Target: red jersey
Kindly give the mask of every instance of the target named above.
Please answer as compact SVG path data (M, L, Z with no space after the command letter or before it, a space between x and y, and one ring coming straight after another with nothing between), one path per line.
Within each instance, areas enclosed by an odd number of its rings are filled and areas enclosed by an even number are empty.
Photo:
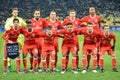
M96 44L97 42L98 33L93 29L91 33L89 33L87 28L84 28L80 30L80 34L83 34L84 36L84 44Z
M110 31L109 36L106 37L103 31L102 33L101 31L100 36L101 41L100 39L101 43L100 42L101 46L111 46L111 42L112 38L114 42L113 44L115 47L116 42L116 36L112 33Z
M72 18L67 18L63 21L62 25L64 26L68 23L71 22L72 23L74 28L78 28L78 25L79 27L81 23L80 19L76 18L73 20L70 19Z
M35 39L37 35L37 34L36 30L32 29L31 33L30 31L29 33L27 28L23 28L22 30L22 34L23 34L25 39L24 44L29 45L34 45L35 43Z
M6 31L3 35L4 36L2 36L5 41L8 42L9 40L15 42L17 42L18 36L20 35L22 28L20 25L16 31L13 27L12 25L11 28L11 29Z
M99 29L100 26L99 25L101 21L101 19L99 15L95 15L93 18L91 15L90 15L83 17L81 20L81 22L87 22L85 23L90 22L92 22L94 27L94 29Z
M60 27L61 29L62 25L60 21L56 19L55 21L51 21L50 18L48 21L47 19L47 24L52 26L54 31L57 31Z
M43 28L47 26L47 23L45 19L41 18L40 17L37 21L35 18L33 18L29 20L33 23L32 24L33 29L37 30L39 32L40 30L41 32Z
M76 39L75 38L75 37L78 33L77 29L74 28L72 32L68 32L68 30L66 29L64 29L57 33L60 34L64 35L63 44L74 44Z
M57 33L53 31L52 35L50 36L48 36L45 32L39 33L40 37L44 38L43 39L43 46L54 46L54 40L56 36L57 38Z

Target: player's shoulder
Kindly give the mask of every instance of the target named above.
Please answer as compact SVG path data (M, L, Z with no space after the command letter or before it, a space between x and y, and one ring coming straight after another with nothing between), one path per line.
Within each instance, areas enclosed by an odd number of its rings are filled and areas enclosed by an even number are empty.
M110 32L110 36L114 36L116 35L112 32Z

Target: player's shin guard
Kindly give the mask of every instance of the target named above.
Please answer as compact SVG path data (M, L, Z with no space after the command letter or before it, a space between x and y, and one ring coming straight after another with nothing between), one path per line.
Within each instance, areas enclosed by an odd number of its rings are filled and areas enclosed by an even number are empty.
M77 67L76 64L76 57L72 57L72 69L75 69Z
M66 67L66 57L62 57L62 69L65 69Z
M83 69L86 70L86 58L82 58L82 61Z
M87 66L90 66L91 55L87 55Z
M38 61L38 58L33 58L33 70L35 71L36 70L36 66Z
M47 68L47 64L46 60L42 60L42 64L45 71Z
M4 71L7 71L7 67L8 63L7 64L7 59L5 59L3 60L4 66Z
M20 59L16 59L16 61L17 71L20 71Z
M23 60L24 69L26 72L27 68L27 61L25 57Z
M51 69L54 70L55 68L55 60L51 60Z
M97 58L93 58L93 65L92 69L95 70L97 65Z
M100 65L101 69L104 69L104 58L100 58Z
M113 58L112 59L112 68L116 68L116 57L115 57Z
M30 60L30 67L33 68L33 57L31 55Z

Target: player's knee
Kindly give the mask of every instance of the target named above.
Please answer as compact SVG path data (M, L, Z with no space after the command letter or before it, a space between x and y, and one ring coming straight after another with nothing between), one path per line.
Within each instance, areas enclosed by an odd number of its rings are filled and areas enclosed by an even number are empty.
M27 55L23 55L23 58L26 58Z
M65 53L63 53L62 56L65 57L68 55Z
M86 58L86 55L84 54L83 53L82 58Z

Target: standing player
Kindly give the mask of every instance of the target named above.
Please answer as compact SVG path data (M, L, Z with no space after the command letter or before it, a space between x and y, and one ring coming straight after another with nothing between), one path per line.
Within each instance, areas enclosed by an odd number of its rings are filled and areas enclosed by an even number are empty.
M57 36L57 33L56 32L52 30L52 26L48 26L47 25L46 30L47 31L40 33L40 37L42 37L44 41L42 47L42 63L44 70L43 69L43 74L46 74L47 64L47 63L46 59L48 54L50 54L51 60L51 74L55 74L55 70L54 72L55 68L55 58L56 54L55 49L54 40Z
M40 17L40 10L36 9L34 12L34 18L30 19L30 20L32 23L33 30L34 28L37 32L41 32L43 28L47 26L47 23L45 19L41 18ZM42 38L37 38L35 39L37 44L38 50L38 71L40 72L43 70L40 69L41 55L41 48L42 42ZM32 70L32 65L33 59L32 55L30 58L30 62L31 66L30 70Z
M32 28L32 24L29 20L27 23L27 28L23 28L22 30L22 34L23 34L25 39L23 49L23 60L24 70L24 74L27 73L27 58L26 60L27 55L29 52L32 53L33 57L33 67L32 65L33 69L33 73L36 74L37 74L36 69L37 62L38 56L38 50L37 45L35 41L36 36L37 38L37 33L35 29Z
M61 22L60 21L56 19L56 12L55 11L51 11L50 13L50 17L47 21L47 24L52 26L54 28L51 28L55 31L56 31L62 27ZM54 45L55 43L55 50L56 54L55 61L55 68L57 66L57 62L58 58L57 54L58 50L58 37L57 37L53 40L55 40L54 43L55 41ZM49 56L47 56L47 63L49 67ZM55 71L58 72L60 70L56 68Z
M82 25L81 24L80 19L79 19L75 17L76 15L76 14L75 10L70 10L69 17L65 19L64 18L63 25L64 27L67 23L71 22L72 23L74 28L78 29L78 26ZM79 49L79 45L78 36L76 34L75 38L75 42L78 47L77 48L77 57L76 55L77 61L76 60L77 67L78 72L80 69L78 66L79 66L79 54L78 53ZM68 55L67 57L66 60L67 58L66 65L68 65L69 57ZM69 52L68 51L68 53L69 53ZM67 69L67 66L66 67Z
M76 59L77 53L77 46L75 40L75 38L73 38L77 35L77 31L78 32L76 28L73 28L73 24L71 23L67 23L66 26L67 28L60 31L59 34L65 35L62 37L64 37L62 45L62 70L61 74L64 74L65 73L67 69L66 68L67 65L66 64L67 58L66 58L68 55L68 51L70 53L71 51L72 55L72 72L74 73L78 73L77 70L77 63L76 65L77 57Z
M116 67L116 56L114 51L115 49L116 41L116 37L113 33L109 32L109 26L107 25L105 26L104 27L104 31L100 33L101 44L100 45L100 62L101 72L104 72L104 57L106 50L108 53L108 55L112 56L112 68L114 72L118 72L117 68ZM113 40L113 44L111 44L111 40Z
M92 68L94 73L98 72L96 71L97 59L97 41L98 33L93 29L93 25L90 21L88 24L87 22L87 27L80 30L80 34L83 34L84 36L84 40L82 52L83 52L82 55L82 61L83 69L82 73L86 73L86 59L87 55L91 54L90 55L92 54L93 58L93 68Z
M13 26L10 26L10 29L6 31L3 35L3 39L5 40L4 49L4 74L7 74L7 65L8 63L7 58L6 47L6 43L12 43L10 44L17 42L18 36L20 35L21 31L22 28L19 26L19 20L17 19L13 19ZM21 74L20 69L20 62L19 55L16 59L17 69L18 74Z
M89 12L90 14L86 16L81 19L81 25L82 25L86 26L87 22L92 22L94 27L92 28L94 29L98 32L100 32L100 26L101 28L100 24L101 20L100 16L96 14L96 11L94 7L90 7L89 10ZM88 61L87 65L87 69L89 69L91 56L89 54L87 57L87 63ZM100 55L99 52L99 48L98 46L97 59L97 64L98 68L100 68L99 65L99 59ZM99 38L98 41L99 43Z
M7 19L5 23L5 30L9 30L13 24L13 21L16 17L19 21L19 25L22 26L26 26L26 24L24 20L20 17L18 17L18 8L13 8L12 11L12 16ZM18 43L19 43L21 50L22 48L22 36L20 34L18 38ZM12 71L11 70L11 61L8 57L8 72Z

